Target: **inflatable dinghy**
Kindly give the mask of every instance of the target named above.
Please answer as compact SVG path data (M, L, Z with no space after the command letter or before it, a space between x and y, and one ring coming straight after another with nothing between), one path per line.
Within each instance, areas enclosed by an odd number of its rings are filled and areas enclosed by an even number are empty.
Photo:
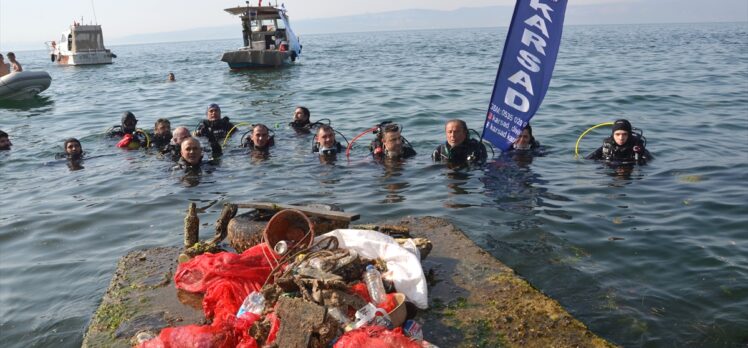
M24 71L22 72L16 72L0 77L0 100L18 100L30 98L45 90L50 86L52 78L47 72L41 71Z

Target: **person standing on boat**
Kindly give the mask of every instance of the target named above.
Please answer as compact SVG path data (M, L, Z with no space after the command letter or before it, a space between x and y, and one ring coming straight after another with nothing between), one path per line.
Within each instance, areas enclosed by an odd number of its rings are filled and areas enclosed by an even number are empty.
M10 65L7 63L5 63L4 58L2 54L0 54L0 77L10 74Z
M207 137L210 132L217 140L225 139L230 130L235 126L230 121L228 117L221 118L221 110L218 104L212 103L214 104L210 104L206 112L206 119L202 120L195 131L193 133L194 136L202 136Z
M7 57L8 55L9 62L14 72L22 72L23 70L22 66L21 65L16 59L15 54L12 52L8 52Z
M646 148L646 140L639 134L633 133L631 123L625 119L619 119L613 123L611 136L603 140L603 145L595 151L587 156L586 159L602 160L611 164L644 164L653 157Z
M0 131L0 150L11 150L11 146L13 145L9 138L9 135L5 132L1 130Z
M433 153L432 157L434 161L444 162L455 165L474 164L484 163L487 157L487 152L485 146L479 141L469 137L469 131L465 121L458 119L447 120L445 128L446 136L446 142L438 146Z

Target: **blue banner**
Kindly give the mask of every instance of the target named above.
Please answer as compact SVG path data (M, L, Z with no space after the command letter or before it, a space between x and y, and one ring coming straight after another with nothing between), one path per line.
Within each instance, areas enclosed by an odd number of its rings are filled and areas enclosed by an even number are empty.
M482 137L501 150L507 150L518 137L539 108L548 88L559 49L567 0L517 0L504 48L483 130Z

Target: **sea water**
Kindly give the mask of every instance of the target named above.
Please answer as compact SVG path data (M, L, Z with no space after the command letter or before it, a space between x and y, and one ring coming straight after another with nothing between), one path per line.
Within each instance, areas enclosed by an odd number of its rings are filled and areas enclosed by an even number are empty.
M302 36L303 57L289 69L234 73L220 60L221 52L240 46L240 35L230 40L169 43L110 47L118 57L112 65L64 68L52 64L46 51L15 52L27 70L47 70L54 79L50 88L32 101L0 104L0 129L12 134L13 150L0 155L0 339L6 347L76 347L111 278L118 259L132 250L181 244L183 216L190 201L198 204L203 231L210 231L224 202L269 201L288 203L333 203L361 215L363 224L408 215L434 215L451 219L482 247L560 303L595 332L622 346L743 346L748 341L748 204L748 23L724 24L569 26L565 30L550 90L532 123L536 138L547 147L546 156L533 158L495 158L479 169L454 171L432 162L429 154L444 138L444 121L458 117L481 131L507 28L380 32ZM242 127L217 168L194 181L170 170L171 163L148 152L119 150L101 134L129 110L140 120L138 127L150 130L158 117L194 129L210 103L218 103L232 122L265 123L274 131L276 144L267 160L253 159L237 147ZM286 126L296 105L310 107L312 120L327 118L348 139L384 120L398 122L419 155L399 166L386 167L371 161L366 147L373 137L367 134L355 144L349 161L342 157L334 164L323 164L310 153L311 137L297 135ZM624 117L643 130L655 161L625 172L574 158L574 143L585 128ZM67 137L79 137L87 156L82 170L72 170L54 157ZM582 139L580 152L584 155L599 146L610 128L601 128ZM174 72L177 82L166 82L167 73Z

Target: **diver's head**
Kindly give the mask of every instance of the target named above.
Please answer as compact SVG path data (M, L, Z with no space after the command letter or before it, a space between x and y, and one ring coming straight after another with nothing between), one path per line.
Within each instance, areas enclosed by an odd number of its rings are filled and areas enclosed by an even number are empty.
M130 134L134 132L136 130L136 126L138 121L133 113L129 111L128 111L124 113L121 119L121 126L124 133Z
M630 136L632 131L632 127L629 121L624 119L619 119L614 122L612 129L612 136L614 140L619 146L625 144L628 140Z
M175 76L173 72L169 72L167 76L167 81L175 81Z
M198 139L190 137L182 141L180 150L181 157L188 163L192 165L196 165L200 163L202 159L202 150L201 145Z
M75 138L70 138L65 141L63 146L66 154L69 158L73 159L77 159L81 157L82 153L82 148L81 144L79 140Z
M211 104L210 104L206 111L206 114L207 120L212 121L216 121L220 119L221 117L221 110L218 104L213 103Z
M172 135L172 143L178 145L182 143L183 141L191 136L189 131L186 127L182 126L176 128L175 129Z
M529 150L531 146L533 140L532 129L530 125L528 124L525 129L521 132L517 139L514 143L514 149L521 150Z
M387 124L382 130L381 139L384 150L385 156L392 158L395 158L401 156L403 152L403 144L400 127L396 124Z
M163 118L159 118L155 123L154 128L154 133L155 135L164 136L171 135L170 121L167 119Z
M319 127L316 138L319 145L320 153L322 153L323 149L335 149L335 132L333 128L327 125L323 125Z
M447 143L452 147L462 144L468 137L468 129L466 124L463 120L457 119L448 120L445 127L446 133Z
M294 124L302 126L308 124L310 121L310 112L308 108L302 106L298 106L294 111L293 118L294 116L293 122Z
M251 138L252 143L253 143L255 148L261 149L265 148L269 145L270 141L270 136L268 127L263 124L256 124L253 128Z
M9 135L5 132L1 130L0 131L0 150L9 150L11 149L12 143L9 138Z

